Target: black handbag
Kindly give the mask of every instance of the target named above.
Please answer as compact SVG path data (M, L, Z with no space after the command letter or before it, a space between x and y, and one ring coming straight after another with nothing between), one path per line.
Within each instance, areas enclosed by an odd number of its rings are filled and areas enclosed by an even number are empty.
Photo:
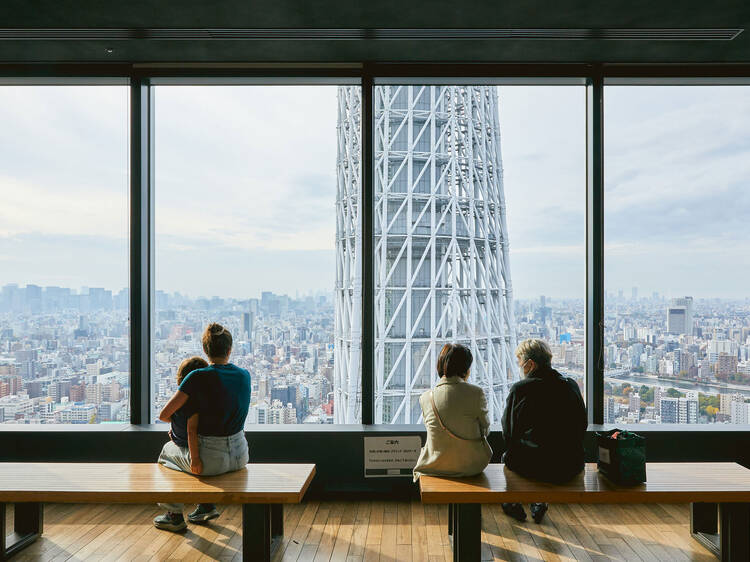
M598 470L609 479L618 484L634 484L646 482L646 465L645 438L640 435L624 430L615 429L602 433L596 433L598 448ZM612 437L616 434L616 439Z

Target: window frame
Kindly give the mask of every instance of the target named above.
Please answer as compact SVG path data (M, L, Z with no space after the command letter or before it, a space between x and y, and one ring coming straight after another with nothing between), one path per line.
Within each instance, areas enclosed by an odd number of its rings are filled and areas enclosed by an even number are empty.
M130 392L131 426L147 425L150 419L151 323L154 306L154 123L153 86L163 84L237 85L308 84L360 85L362 89L362 246L362 420L363 427L373 425L374 401L374 133L373 112L375 84L434 84L586 85L586 210L585 383L589 423L599 425L603 423L604 397L604 204L603 101L605 85L750 85L750 64L611 64L607 63L513 64L376 63L364 62L350 64L144 64L0 64L0 85L101 85L127 83L130 89L129 141L130 199L130 317L131 351ZM737 426L699 428L706 431L738 431ZM359 426L335 426L347 431ZM39 430L51 430L53 426L41 426ZM655 430L663 431L670 428L656 426Z

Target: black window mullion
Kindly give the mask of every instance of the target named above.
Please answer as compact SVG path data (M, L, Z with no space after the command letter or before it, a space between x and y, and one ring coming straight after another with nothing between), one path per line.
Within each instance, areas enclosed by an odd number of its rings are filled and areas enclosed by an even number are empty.
M132 77L130 87L130 324L131 336L130 403L132 424L150 423L150 404L151 316L153 277L152 257L153 251L153 102L152 91L148 78Z
M602 424L604 417L604 249L604 206L603 145L603 79L600 73L587 80L586 93L586 113L587 177L586 220L586 300L585 326L586 358L586 394L589 423Z
M362 365L361 369L362 381L362 424L374 424L374 320L375 316L374 289L374 131L373 113L374 95L373 76L365 71L362 82L361 127L362 210L362 238L360 250L362 254Z

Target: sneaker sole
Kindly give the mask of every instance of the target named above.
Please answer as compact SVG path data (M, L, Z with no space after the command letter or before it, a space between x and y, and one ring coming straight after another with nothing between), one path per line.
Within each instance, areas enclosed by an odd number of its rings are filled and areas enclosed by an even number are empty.
M188 520L193 523L203 523L217 518L221 515L217 512L213 513L206 514L195 518L188 516Z
M161 530L165 530L177 533L187 530L187 524L183 523L182 525L169 525L158 523L154 523L155 527Z

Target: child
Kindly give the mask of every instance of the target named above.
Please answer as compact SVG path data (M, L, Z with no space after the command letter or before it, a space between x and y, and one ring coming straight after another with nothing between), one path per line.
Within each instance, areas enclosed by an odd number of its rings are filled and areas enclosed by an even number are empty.
M171 417L171 429L169 433L171 439L178 447L188 447L191 461L191 468L193 473L200 474L202 469L198 445L198 416L195 400L190 400L177 410ZM183 360L177 371L177 382L179 386L187 375L191 372L208 366L207 361L200 357L196 356Z
M170 440L163 447L158 460L159 463L171 469L197 474L201 474L203 470L199 447L198 426L198 403L197 396L182 403L171 415L166 415L163 409L158 419L171 422L171 428L169 432ZM159 528L177 532L185 530L187 526L182 514L170 511L165 515L158 517L154 520L155 525ZM184 360L180 365L177 372L177 380L179 386L190 373L196 370L207 367L209 363L200 357L195 356Z

